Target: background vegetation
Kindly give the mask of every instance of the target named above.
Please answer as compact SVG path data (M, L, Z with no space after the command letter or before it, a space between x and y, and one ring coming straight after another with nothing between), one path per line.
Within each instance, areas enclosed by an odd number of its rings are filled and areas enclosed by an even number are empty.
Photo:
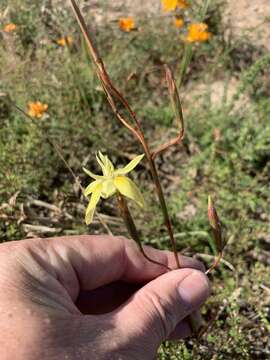
M207 217L207 195L213 194L228 240L223 263L210 277L213 285L213 295L203 310L205 320L215 322L198 344L192 340L177 344L167 343L160 348L160 359L269 359L270 282L269 265L270 235L269 195L270 167L270 52L248 36L259 29L252 29L238 37L230 30L229 20L223 17L227 4L218 0L210 3L205 19L212 34L209 42L192 45L193 56L180 90L187 127L186 137L182 145L172 149L158 158L158 165L168 201L178 247L183 253L197 256L208 264L212 261L213 250ZM97 172L94 154L98 150L106 151L117 164L124 164L141 150L135 140L115 120L107 104L93 69L77 25L67 4L60 1L1 0L0 9L0 25L2 30L7 23L16 23L16 30L10 33L0 32L0 240L6 241L30 237L105 232L97 218L90 230L86 227L83 220L85 207L84 199L69 172L48 141L48 137L57 143L67 162L85 186L88 180L82 171L82 164ZM129 33L121 31L118 26L118 15L132 10L106 2L100 1L91 6L89 1L83 12L94 29L102 56L114 81L125 94L138 114L148 139L154 146L174 134L174 116L170 106L161 64L168 63L178 77L184 48L180 35L184 36L186 28L178 29L174 27L172 14L150 11L140 15L133 14L138 29ZM135 206L132 210L146 243L162 249L170 246L150 181L147 165L142 163L135 174L147 200L147 211L141 214ZM47 114L35 124L26 119L7 102L7 97L27 111L28 101L40 101L49 105ZM113 202L109 201L100 204L99 213L114 234L127 234ZM200 15L200 2L190 0L191 8L185 14L187 21L196 21ZM65 36L72 36L72 46L61 46L56 42Z

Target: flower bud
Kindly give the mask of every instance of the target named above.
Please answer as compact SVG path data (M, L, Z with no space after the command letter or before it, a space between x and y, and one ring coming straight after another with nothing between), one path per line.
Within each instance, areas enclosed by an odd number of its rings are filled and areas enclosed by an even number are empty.
M209 221L212 231L215 242L218 252L222 252L224 245L223 246L222 235L222 230L220 221L217 213L212 200L210 196L208 198L208 217Z

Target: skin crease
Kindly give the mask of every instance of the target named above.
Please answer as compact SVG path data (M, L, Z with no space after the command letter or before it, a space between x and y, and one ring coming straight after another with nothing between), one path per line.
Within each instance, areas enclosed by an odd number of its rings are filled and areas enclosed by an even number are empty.
M0 360L34 360L38 359L49 360L59 359L138 360L154 359L161 342L168 338L179 339L190 335L190 328L185 318L194 311L199 323L200 319L198 310L210 293L208 281L203 272L203 266L198 261L180 256L181 269L168 272L165 268L151 263L144 258L134 242L121 237L113 237L105 236L78 236L43 239L34 239L0 244L0 326L1 330L0 345ZM172 253L145 247L145 251L152 258L174 269L174 257Z

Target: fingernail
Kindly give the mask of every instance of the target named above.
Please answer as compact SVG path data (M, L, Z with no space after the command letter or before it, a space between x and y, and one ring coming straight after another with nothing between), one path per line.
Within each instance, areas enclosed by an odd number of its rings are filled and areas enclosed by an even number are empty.
M179 284L178 289L183 304L186 308L188 310L196 309L206 300L210 293L210 289L208 280L206 276L202 272L198 271L192 271L188 276L184 278L184 280Z

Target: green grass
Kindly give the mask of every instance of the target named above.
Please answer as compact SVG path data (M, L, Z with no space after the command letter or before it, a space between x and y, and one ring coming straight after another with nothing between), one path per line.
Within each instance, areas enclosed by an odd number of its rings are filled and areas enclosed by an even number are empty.
M224 39L224 26L221 22L223 2L215 2L205 16L213 35L210 43L195 45L192 59L180 91L187 125L187 133L183 144L171 149L157 160L158 167L167 198L179 249L190 255L198 253L209 263L205 255L214 253L207 218L207 195L212 194L224 226L224 234L228 242L225 254L226 263L211 275L213 295L202 311L207 322L219 313L212 329L198 344L192 340L179 344L166 343L160 350L160 359L267 359L267 334L269 330L269 306L266 295L269 282L269 213L270 95L269 82L270 58L265 49L257 48L245 39ZM49 105L48 117L39 121L42 131L16 111L0 96L0 241L8 241L36 235L40 236L82 233L100 233L105 231L97 221L90 230L83 223L85 203L72 177L47 140L44 134L57 143L69 165L85 186L87 179L82 171L82 164L97 171L94 154L98 150L106 151L117 164L126 164L129 156L142 151L135 140L118 123L110 111L95 75L80 33L69 8L51 9L42 14L40 2L10 0L10 20L19 25L16 34L0 34L0 93L5 93L22 108L26 110L28 101L39 100ZM141 120L146 136L153 145L173 134L174 124L173 112L170 107L161 65L167 61L178 77L184 49L177 32L171 25L171 18L153 17L140 19L140 31L129 34L120 33L115 22L101 23L97 35L97 41L112 78L127 97ZM153 191L147 167L143 163L135 175L143 190L148 206L143 214L132 208L137 223L146 243L164 249L170 246ZM107 216L106 221L115 234L127 234L112 201L102 202L99 211ZM75 42L71 49L57 47L56 40L66 34L72 34ZM224 84L223 97L219 102L212 99L216 79ZM237 79L237 84L232 97L227 87L231 79ZM58 212L36 203L36 199L59 207ZM2 2L0 9L2 12L8 3ZM206 84L201 91L195 91L202 84ZM194 18L198 15L194 6Z

